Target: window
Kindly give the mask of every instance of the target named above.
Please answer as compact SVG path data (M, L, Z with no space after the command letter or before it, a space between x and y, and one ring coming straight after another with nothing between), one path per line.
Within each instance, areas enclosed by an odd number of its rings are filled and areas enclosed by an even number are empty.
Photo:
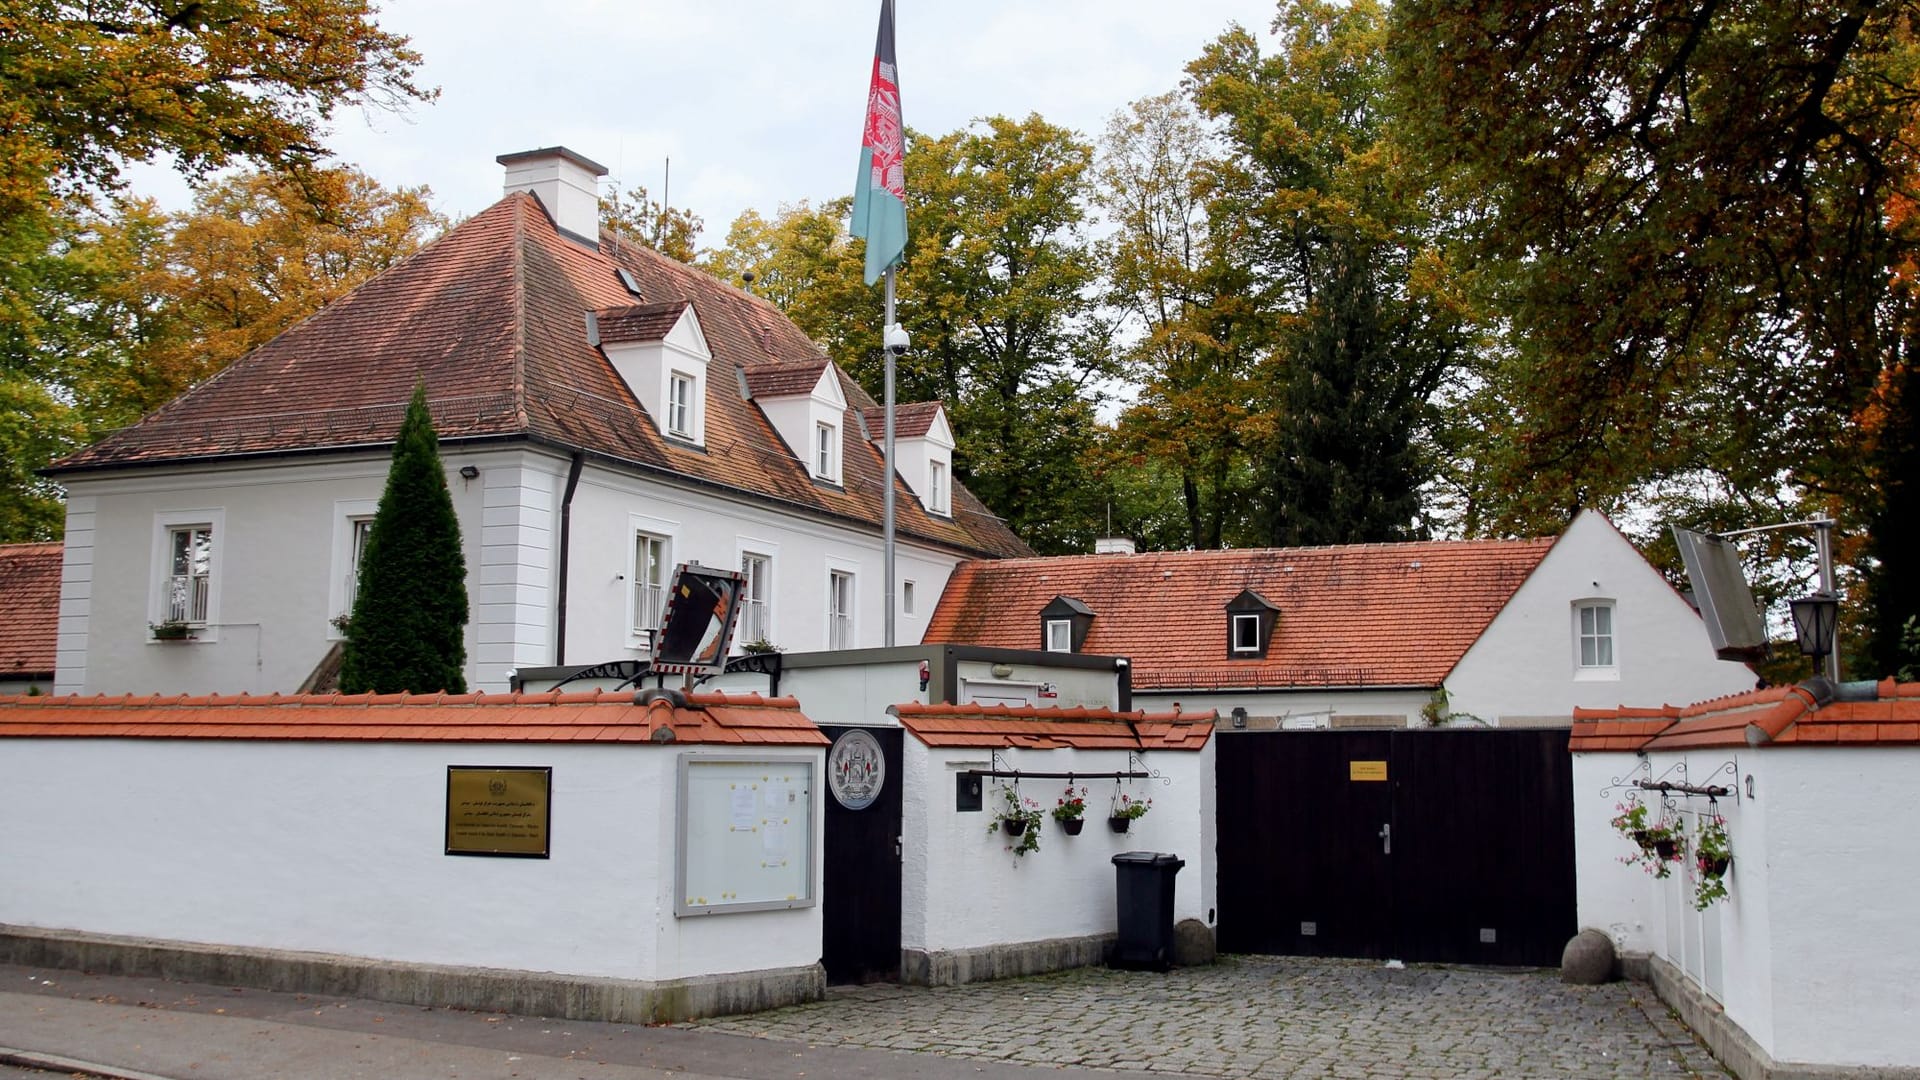
M1260 651L1260 616L1256 614L1233 614L1232 619L1232 650L1236 653L1256 653Z
M738 640L743 644L771 641L770 609L770 557L761 554L743 553L741 557L741 571L745 577L742 593L742 610Z
M830 571L828 606L828 648L835 650L851 648L853 641L854 576L850 572Z
M1045 650L1051 652L1072 652L1071 624L1069 619L1050 619L1045 624Z
M1605 669L1615 667L1613 630L1612 623L1613 605L1609 603L1582 603L1577 605L1578 667L1582 669Z
M949 512L949 499L946 464L938 460L933 460L929 463L929 477L927 507L929 511L943 514Z
M633 633L642 640L642 647L648 647L654 633L660 628L667 584L667 541L662 536L636 532L633 571Z
M914 604L915 583L911 580L903 580L902 603L903 614L914 615Z
M350 533L344 614L351 614L357 600L360 570L371 534L372 518L357 516L349 519Z
M213 533L211 524L171 526L168 531L168 549L170 556L170 567L166 596L166 621L203 625L208 621L212 557Z
M839 441L836 425L824 423L816 424L815 471L817 477L830 482L839 482Z
M693 418L693 400L694 378L684 373L676 371L670 374L667 414L669 434L692 440L694 435Z

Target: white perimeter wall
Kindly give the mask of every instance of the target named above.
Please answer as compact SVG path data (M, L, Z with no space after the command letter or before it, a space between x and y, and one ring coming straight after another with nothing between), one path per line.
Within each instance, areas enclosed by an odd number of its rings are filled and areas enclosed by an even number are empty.
M1727 1015L1779 1063L1920 1067L1920 991L1912 977L1912 960L1920 954L1920 920L1914 919L1914 896L1920 892L1920 809L1911 797L1911 777L1920 764L1920 747L1846 749L1785 747L1650 755L1651 775L1656 778L1684 759L1691 782L1734 785L1720 767L1735 761L1742 793L1750 776L1755 797L1719 800L1734 850L1728 898L1699 913L1692 906L1691 864L1677 865L1668 879L1657 880L1616 860L1633 850L1608 824L1627 788L1598 795L1616 777L1641 776L1635 754L1575 754L1576 846L1580 924L1613 932L1624 949L1661 954L1723 1004ZM1705 810L1705 799L1676 799L1682 809Z
M1744 665L1716 659L1701 618L1602 515L1589 510L1580 514L1446 679L1452 709L1495 723L1548 719L1569 723L1575 706L1606 708L1626 703L1638 705L1685 704L1753 689L1756 675ZM1616 669L1610 674L1576 669L1575 602L1583 600L1612 601Z
M821 956L820 907L676 919L673 915L676 765L680 750L652 746L350 743L197 740L13 739L5 743L11 780L0 788L0 879L0 923L195 942L327 952L379 959L650 980L809 965ZM443 855L447 765L552 766L550 859ZM818 776L823 754L770 751L765 756L813 760ZM815 792L816 853L822 817Z
M991 768L991 751L930 749L909 734L905 740L906 791L927 793L904 801L902 948L930 951L958 950L1115 932L1117 924L1114 854L1127 851L1168 852L1186 860L1176 879L1175 919L1196 918L1212 925L1216 899L1214 739L1200 751L1148 751L1143 762L1172 782L1140 781L1121 786L1135 797L1152 797L1154 808L1125 834L1112 834L1106 822L1114 781L1087 780L1087 821L1081 836L1067 836L1049 814L1042 821L1039 850L1017 858L1008 848L1015 841L985 829L1002 805L997 780L984 780L982 812L955 812L956 773L971 768ZM1126 771L1129 758L1122 750L1001 750L1002 766L1037 771ZM1065 780L1025 780L1020 792L1050 810L1067 787Z

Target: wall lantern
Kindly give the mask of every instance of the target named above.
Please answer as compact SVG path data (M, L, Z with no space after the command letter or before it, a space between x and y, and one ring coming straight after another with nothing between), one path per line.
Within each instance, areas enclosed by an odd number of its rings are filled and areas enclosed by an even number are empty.
M479 470L475 465L468 464L462 466L459 470L459 474L463 480L471 481L479 476Z
M1818 592L1810 596L1789 600L1796 638L1801 654L1819 659L1833 652L1838 606L1838 598L1830 593Z
M1231 711L1231 719L1232 727L1236 729L1244 729L1247 723L1248 713L1246 708L1241 706L1236 706Z

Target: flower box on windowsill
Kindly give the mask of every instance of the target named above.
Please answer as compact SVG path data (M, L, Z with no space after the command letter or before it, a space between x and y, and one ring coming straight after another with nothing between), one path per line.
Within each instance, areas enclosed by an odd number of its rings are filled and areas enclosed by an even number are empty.
M177 622L168 622L159 624L149 624L152 639L161 642L187 642L197 640L196 628L190 624Z

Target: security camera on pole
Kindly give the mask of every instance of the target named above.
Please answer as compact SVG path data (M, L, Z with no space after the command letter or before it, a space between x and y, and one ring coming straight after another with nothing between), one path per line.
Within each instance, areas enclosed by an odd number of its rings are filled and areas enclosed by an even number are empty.
M895 320L895 271L905 252L906 216L904 180L904 129L895 56L893 1L882 1L850 233L866 240L865 281L869 286L884 276L885 290L884 482L883 487L885 646L896 645L895 622L895 362L909 348L909 335Z

